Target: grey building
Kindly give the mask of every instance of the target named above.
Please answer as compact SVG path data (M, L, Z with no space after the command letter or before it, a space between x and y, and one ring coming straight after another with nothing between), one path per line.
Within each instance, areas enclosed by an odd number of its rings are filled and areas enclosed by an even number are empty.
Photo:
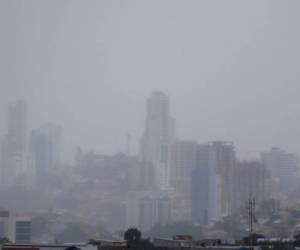
M32 130L30 137L30 142L31 150L34 154L35 162L37 177L45 176L48 173L52 171L55 167L59 165L60 161L60 147L62 130L60 126L49 123L36 130Z
M234 172L236 164L236 158L233 143L229 142L217 141L209 143L209 204L208 215L209 219L217 220L224 216L231 214L234 209Z
M250 196L254 198L258 206L264 202L270 199L270 192L271 184L270 173L266 166L262 163L258 161L242 161L237 163L237 166L235 172L235 195L236 209L240 209L245 210L245 205Z
M171 165L170 169L171 173L171 185L174 191L178 194L182 196L186 199L191 199L191 191L192 175L192 171L195 167L196 163L197 143L193 141L186 141L178 140L171 146Z
M147 231L158 225L162 226L166 225L170 223L171 217L171 203L169 198L165 196L159 197L152 197L148 196L139 200L139 224L140 228L144 231Z
M205 225L208 221L208 212L209 196L208 198L209 192L209 144L197 145L196 156L196 165L192 172L192 219L194 222L198 222Z
M5 186L10 186L14 185L20 181L24 175L31 171L31 163L30 154L28 154L27 145L27 103L23 100L19 100L15 102L10 104L8 108L7 133L1 142L1 184Z
M290 192L294 191L298 187L299 179L297 176L297 172L299 171L299 162L295 155L289 153L282 149L276 147L272 147L270 151L261 153L261 159L271 173L272 183L273 198L282 199L280 198L286 197L288 198Z
M30 244L31 242L31 219L28 217L16 217L12 215L7 211L1 209L0 214L0 236L8 239L10 242L18 244Z
M221 142L213 142L198 146L196 158L196 166L192 173L193 173L192 182L192 217L194 221L205 223L210 222L214 220L218 220L224 216L231 214L234 209L234 172L236 161L234 148L232 143L219 141Z
M154 167L156 184L158 189L165 190L170 188L170 151L172 143L175 141L175 121L170 114L169 99L164 93L160 92L153 92L151 97L147 100L145 128L144 133L141 140L140 151L140 155L142 160L146 162L152 163Z

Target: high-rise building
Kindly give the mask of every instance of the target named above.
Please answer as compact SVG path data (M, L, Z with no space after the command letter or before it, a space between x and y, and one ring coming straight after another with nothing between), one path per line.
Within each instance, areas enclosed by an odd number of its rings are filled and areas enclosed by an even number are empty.
M234 209L234 172L236 159L233 144L226 142L211 142L211 143L198 146L196 160L196 166L193 171L192 184L192 216L193 220L204 223L219 219L224 216L231 214Z
M299 171L298 159L293 154L289 153L282 149L276 147L272 147L270 151L261 153L261 157L262 161L267 167L270 170L273 186L277 184L279 190L277 190L272 194L273 198L281 199L282 195L286 196L292 191L296 189L299 181L297 175L297 171ZM275 191L275 189L272 188L272 191Z
M8 110L8 116L7 133L1 143L1 184L5 186L11 186L24 181L24 175L30 173L33 167L32 159L30 154L28 154L27 145L27 106L25 101L21 100L10 104Z
M15 102L10 104L8 110L8 125L7 127L8 131L7 135L9 138L11 142L13 149L13 151L18 152L25 152L27 147L27 105L25 101L23 100L19 100Z
M171 146L175 139L175 121L170 114L169 99L164 93L160 92L154 92L151 97L147 101L147 112L145 126L145 130L141 142L140 153L143 161L152 163L154 167L155 173L156 185L160 190L165 190L170 188L170 154Z
M192 170L195 168L196 162L197 143L193 141L187 141L177 140L171 147L171 169L170 167L171 175L171 185L174 191L178 194L182 195L185 199L190 199L191 197Z
M233 208L234 194L233 190L234 188L234 172L236 160L234 148L232 143L228 142L213 142L209 144L209 201L208 218L217 220L224 216L228 215L232 212Z
M267 169L265 165L258 161L243 161L238 163L235 172L235 195L236 209L244 209L246 203L250 196L254 198L258 206L264 202L270 200L270 190L271 186L270 173L268 169Z
M207 224L208 222L209 188L209 145L207 144L197 145L196 156L196 164L192 172L192 218L193 221L203 224Z
M139 227L139 200L145 196L144 192L133 191L128 194L126 204L126 219L125 226L126 228L135 227Z
M140 167L140 176L138 176L140 180L139 183L140 189L145 190L154 190L156 187L155 169L153 164L150 162L146 162L144 161L139 163Z
M148 231L157 225L165 225L169 223L171 219L171 202L170 198L166 195L150 192L131 192L128 197L126 208L126 228L133 227L137 227L144 231Z
M170 196L172 201L172 221L176 222L185 221L191 221L191 205L192 175L192 171L195 167L196 163L196 159L197 143L193 141L176 140L176 142L172 144L171 148L170 177L170 182L172 190L172 195Z
M49 172L53 171L53 169L59 165L60 161L60 149L61 135L62 131L60 126L55 125L50 123L45 125L38 129L31 132L30 141L31 150L34 154L37 176L38 177L44 176Z
M151 229L155 226L160 225L160 226L164 226L170 223L171 213L171 203L169 198L167 197L143 197L139 202L139 225L141 229L141 230L146 231Z

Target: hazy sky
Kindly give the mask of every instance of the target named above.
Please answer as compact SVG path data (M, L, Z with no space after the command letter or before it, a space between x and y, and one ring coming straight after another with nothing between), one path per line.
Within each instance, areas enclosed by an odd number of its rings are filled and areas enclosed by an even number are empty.
M0 0L0 135L5 134L7 105L9 101L21 98L28 100L30 112L29 116L31 129L49 121L61 124L64 130L64 159L71 159L76 146L80 146L85 150L93 150L107 154L125 150L126 133L131 133L135 151L143 129L145 114L145 100L153 90L161 90L170 96L172 114L176 118L178 138L195 139L202 143L211 140L229 140L234 142L239 153L246 155L248 151L255 152L276 145L296 153L300 153L300 1L228 0L224 1L154 0L143 1L91 0Z

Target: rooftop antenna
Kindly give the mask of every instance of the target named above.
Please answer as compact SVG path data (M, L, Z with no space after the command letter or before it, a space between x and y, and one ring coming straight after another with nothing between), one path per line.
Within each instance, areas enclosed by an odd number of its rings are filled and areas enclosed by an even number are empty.
M251 193L247 202L248 218L249 233L249 237L250 249L253 249L253 224L254 220L255 204L255 198L254 198Z

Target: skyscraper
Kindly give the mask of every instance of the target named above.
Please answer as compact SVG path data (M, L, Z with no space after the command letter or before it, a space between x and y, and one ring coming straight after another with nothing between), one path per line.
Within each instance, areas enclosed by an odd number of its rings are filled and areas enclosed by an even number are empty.
M273 183L277 183L279 190L273 193L273 198L282 199L282 195L288 197L289 193L296 189L299 181L297 175L297 171L299 171L298 160L293 154L289 153L282 149L276 147L272 147L270 151L261 153L262 162L266 165L270 172Z
M148 196L143 198L139 201L139 224L140 228L144 231L147 231L158 225L164 226L170 223L171 211L171 203L169 198L167 197L152 197Z
M61 135L62 131L60 126L53 124L49 123L44 125L38 129L31 132L30 139L30 143L31 149L34 155L36 168L37 177L45 176L45 175L53 170L59 164L60 160L60 149Z
M234 172L236 160L234 148L232 143L219 141L209 143L209 201L208 218L213 219L218 219L231 213L233 209L234 193L233 191L234 187Z
M196 163L196 157L197 143L193 141L179 140L177 139L171 146L170 178L170 182L172 190L170 197L172 198L172 221L180 222L181 221L191 221L191 203L192 171L195 167Z
M8 110L8 125L7 127L8 131L7 136L9 137L13 147L13 151L18 152L24 152L26 151L27 143L27 105L25 101L23 100L19 100L15 102L10 104Z
M171 147L171 185L174 191L182 196L186 199L191 199L191 194L192 170L195 168L196 162L197 143L193 141L187 141L177 140Z
M165 190L170 188L170 152L171 146L175 139L175 121L170 114L169 99L164 93L160 92L153 92L151 97L147 101L147 110L145 126L145 130L141 140L140 153L143 161L152 163L154 167L155 172L156 186L160 189Z
M31 160L30 156L27 152L27 106L25 100L20 100L10 104L8 110L8 116L7 133L2 141L1 146L1 181L2 185L8 186L16 184L16 182L20 181L23 174L29 172L31 165Z
M210 144L198 145L196 156L196 165L193 171L192 184L192 216L193 220L204 223L219 219L224 216L228 215L234 210L234 172L236 159L233 144L226 142L211 142Z
M199 223L204 224L208 223L209 188L209 145L207 144L197 145L196 156L196 163L195 167L192 171L192 190L191 195L192 193L192 220Z
M171 201L169 197L161 193L151 192L137 191L139 192L133 192L129 193L126 205L126 227L137 227L145 231L149 230L157 225L165 225L169 223L171 219Z
M238 163L235 172L235 195L236 209L244 209L246 203L250 195L255 198L256 204L260 205L264 202L270 199L270 173L268 169L267 169L265 165L258 161L243 161Z

